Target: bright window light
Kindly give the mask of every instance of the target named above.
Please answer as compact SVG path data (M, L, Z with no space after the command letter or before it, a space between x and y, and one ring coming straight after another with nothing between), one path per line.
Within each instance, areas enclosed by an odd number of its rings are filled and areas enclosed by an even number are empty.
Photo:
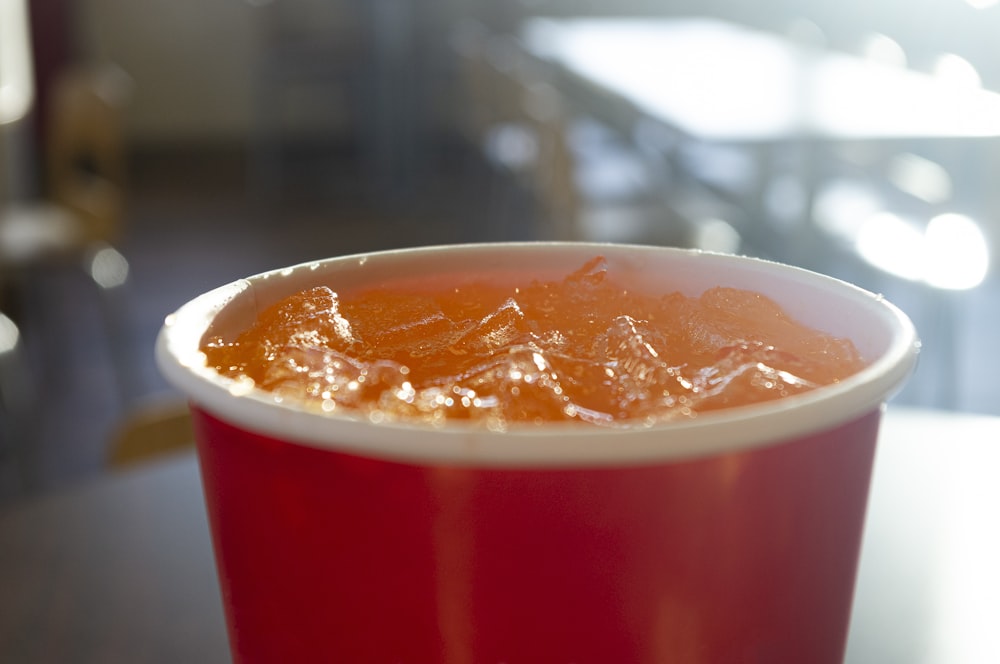
M90 273L95 282L103 288L108 289L114 288L123 284L127 281L129 269L128 263L124 256L110 246L106 246L97 251L92 258L90 265Z
M18 120L24 116L33 103L34 89L31 56L31 49L25 0L0 0L0 125Z
M980 9L980 10L989 8L997 4L998 0L966 0L966 3L970 6L975 9Z
M929 223L925 232L925 241L928 259L925 279L929 284L938 288L959 290L974 288L983 281L987 273L989 261L986 239L976 222L964 215L949 213L934 217Z
M945 202L951 197L953 188L951 178L947 170L938 163L915 154L909 153L901 153L893 157L890 161L887 168L887 176L899 189L915 197L932 204L939 204Z
M8 353L18 348L20 336L18 328L14 321L2 313L0 313L0 355Z
M863 182L837 179L824 184L816 194L813 206L813 217L818 225L826 232L843 241L850 242L856 238L865 220L870 218L883 209L884 203L881 196L870 186Z
M908 280L918 281L923 277L925 244L923 233L911 222L889 212L880 212L868 218L859 230L856 240L856 248L863 259L877 268Z
M873 33L866 38L861 48L865 58L882 64L906 68L907 64L907 56L899 43L886 35L879 33Z
M933 66L933 74L940 79L953 85L971 88L981 87L982 79L976 68L967 60L955 54L946 53L939 56Z
M984 280L989 266L988 248L984 235L976 222L965 215L949 213L936 216L922 229L915 223L890 212L879 212L866 220L859 229L855 243L859 255L870 264L883 271L911 281L922 281L935 288L954 290L964 290L974 288Z
M726 253L737 253L741 245L741 237L738 231L726 221L718 218L707 218L700 221L697 227L695 245L702 250Z

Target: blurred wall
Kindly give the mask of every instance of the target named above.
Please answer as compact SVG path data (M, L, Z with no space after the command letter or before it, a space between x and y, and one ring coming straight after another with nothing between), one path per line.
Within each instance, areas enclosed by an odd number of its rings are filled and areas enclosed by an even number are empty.
M784 33L800 19L815 22L832 47L857 50L867 34L877 31L892 37L906 50L911 67L927 69L941 52L956 53L976 65L987 88L1000 89L1000 60L995 43L1000 30L1000 5L979 12L961 0L713 0L214 0L208 3L201 0L78 0L76 6L80 49L85 57L106 57L115 60L136 78L137 90L129 131L137 142L224 140L240 139L252 128L252 73L268 41L269 14L287 10L299 26L322 25L333 6L345 16L378 8L407 7L427 45L445 48L447 26L460 15L474 14L499 27L514 26L522 14L569 15L573 14L710 15Z
M204 2L200 0L144 0L141 4L125 0L80 0L78 28L82 57L113 59L134 77L137 87L129 130L133 143L221 141L242 140L255 126L255 77L261 62L273 49L322 40L335 43L368 39L371 33L359 23L375 14L406 8L422 30L435 30L440 16L462 12L463 0L235 0ZM299 116L308 116L308 97L299 101ZM303 70L321 62L303 62ZM414 70L418 63L408 62Z
M242 0L211 1L195 0L80 0L78 11L78 36L82 57L114 60L136 80L135 95L129 117L129 132L135 142L192 141L237 139L245 135L249 126L250 63L255 49L255 7Z

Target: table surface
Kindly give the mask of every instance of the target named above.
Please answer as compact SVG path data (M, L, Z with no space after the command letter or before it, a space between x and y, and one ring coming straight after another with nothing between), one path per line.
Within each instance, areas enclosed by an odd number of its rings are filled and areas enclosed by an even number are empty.
M845 53L808 47L775 34L709 18L603 18L559 19L535 18L522 25L520 38L530 54L557 64L593 88L626 100L641 112L699 140L727 142L767 142L793 139L850 140L979 137L1000 137L1000 94L944 81L928 74L878 63Z
M196 461L192 454L182 454L62 492L11 504L0 510L0 660L14 662L132 663L221 662L230 659ZM914 410L890 407L885 419L875 469L847 657L851 664L971 664L1000 662L1000 486L1000 418Z

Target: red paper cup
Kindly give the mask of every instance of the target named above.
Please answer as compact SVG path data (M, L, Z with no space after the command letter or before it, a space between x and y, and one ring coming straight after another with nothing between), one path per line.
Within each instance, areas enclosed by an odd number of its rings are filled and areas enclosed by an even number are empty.
M761 260L665 248L610 245L529 243L434 247L335 258L250 277L204 294L168 317L156 347L161 370L191 398L204 488L235 662L491 663L840 662L843 656L881 406L910 375L919 346L910 320L880 297L826 276ZM851 339L871 364L841 383L767 404L723 410L685 421L628 430L553 424L498 432L472 425L389 424L305 410L212 372L197 349L207 330L228 333L248 327L262 307L319 282L339 289L497 273L557 279L597 255L604 255L613 273L630 275L644 291L697 293L719 284L761 291L807 325Z

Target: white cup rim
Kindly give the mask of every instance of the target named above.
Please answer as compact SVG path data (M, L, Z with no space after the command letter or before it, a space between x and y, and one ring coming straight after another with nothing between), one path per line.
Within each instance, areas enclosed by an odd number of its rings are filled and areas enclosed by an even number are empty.
M156 342L156 360L164 376L198 408L241 428L299 444L403 462L502 467L608 466L672 461L755 448L820 433L878 410L903 385L915 366L920 344L908 317L882 297L832 277L761 259L676 248L575 242L516 242L433 246L342 256L266 272L216 288L186 303L166 319ZM866 368L836 384L772 402L705 413L692 419L636 428L609 428L575 423L515 426L501 433L479 424L372 423L366 417L297 408L260 389L241 390L238 383L206 367L198 346L209 325L230 303L254 299L257 289L281 282L284 291L305 279L334 270L354 270L403 261L437 261L461 256L470 265L517 256L528 259L580 260L596 254L637 261L646 266L683 263L686 268L703 266L720 284L760 290L792 283L799 292L798 305L816 307L801 294L824 295L844 311L836 314L865 332L879 349ZM765 292L787 309L790 303Z

